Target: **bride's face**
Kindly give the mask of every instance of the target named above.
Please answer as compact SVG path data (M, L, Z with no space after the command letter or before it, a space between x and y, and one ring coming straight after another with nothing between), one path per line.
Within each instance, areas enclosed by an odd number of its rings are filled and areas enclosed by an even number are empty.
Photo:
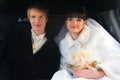
M66 23L67 28L70 33L78 33L76 34L80 33L86 24L86 20L80 19L82 18L74 17L72 18L67 18Z

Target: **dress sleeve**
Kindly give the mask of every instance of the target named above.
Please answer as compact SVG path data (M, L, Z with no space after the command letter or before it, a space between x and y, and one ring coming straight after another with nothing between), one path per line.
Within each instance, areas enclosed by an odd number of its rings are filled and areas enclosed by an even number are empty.
M100 34L97 40L98 40L99 48L103 57L103 62L101 64L97 65L97 67L103 69L103 70L106 74L106 76L110 78L112 80L120 80L120 76L119 78L120 74L120 66L119 68L120 60L120 44L108 33L105 29L101 27Z

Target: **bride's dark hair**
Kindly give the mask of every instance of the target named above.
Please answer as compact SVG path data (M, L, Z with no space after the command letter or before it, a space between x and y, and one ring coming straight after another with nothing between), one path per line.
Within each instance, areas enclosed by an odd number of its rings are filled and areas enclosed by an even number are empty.
M76 17L80 18L84 20L87 20L88 18L88 11L84 8L86 7L79 6L75 7L77 6L74 6L67 8L66 11L65 19L70 18Z

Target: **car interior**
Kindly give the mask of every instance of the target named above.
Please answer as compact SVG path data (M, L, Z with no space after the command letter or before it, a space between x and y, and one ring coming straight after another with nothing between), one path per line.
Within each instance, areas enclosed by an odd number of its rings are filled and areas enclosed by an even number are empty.
M51 0L36 0L37 1L46 5L48 8L50 12L49 19L47 25L46 31L49 33L50 37L51 37L55 38L59 33L59 32L64 25L64 20L65 8L68 6L80 5L84 6L88 10L90 17L94 19L104 27L119 43L120 41L120 9L119 4L120 6L120 1L118 0L55 0L57 1ZM12 28L17 27L19 27L24 28L21 26L25 26L28 27L29 25L28 18L27 20L26 10L28 5L35 1L35 0L4 0L0 0L0 60L2 59L2 49L4 40L12 29ZM1 65L0 63L0 74L3 74L1 75L0 76L0 80L11 80L10 78L8 79L4 78L4 73L5 61L0 61Z
M90 17L94 18L97 21L116 39L117 39L118 42L120 42L120 34L119 36L120 30L120 25L119 23L120 17L119 0L92 0L94 1L84 0L75 1L69 0L63 0L58 1L38 0L41 3L45 4L48 8L50 12L50 14L48 24L49 27L48 28L49 31L48 31L52 37L55 37L58 33L62 25L64 25L64 20L65 8L68 6L81 5L85 7L88 10ZM19 26L19 25L21 26L27 24L28 24L28 22L26 14L26 10L27 6L33 2L35 1L33 0L16 0L18 1L10 0L1 0L0 3L0 40L3 40L4 38L7 34L11 28L12 27L16 25ZM51 30L52 32L52 33L50 32Z

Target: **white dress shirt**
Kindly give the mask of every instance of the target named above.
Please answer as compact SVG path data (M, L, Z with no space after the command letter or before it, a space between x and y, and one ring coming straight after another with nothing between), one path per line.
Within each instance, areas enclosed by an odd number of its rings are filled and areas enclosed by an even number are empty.
M32 42L33 54L34 54L38 51L40 50L43 45L47 40L46 36L45 38L45 32L44 34L36 35L32 29L31 28L32 38Z

